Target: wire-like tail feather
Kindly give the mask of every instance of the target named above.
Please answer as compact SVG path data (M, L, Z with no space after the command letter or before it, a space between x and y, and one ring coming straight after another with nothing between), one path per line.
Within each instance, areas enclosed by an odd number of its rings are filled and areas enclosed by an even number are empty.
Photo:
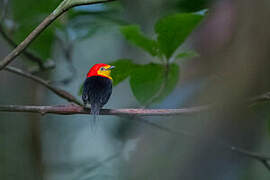
M97 119L100 111L100 107L96 105L91 105L91 114L93 115L93 119L91 121L91 125L90 123L91 126L92 131L96 125Z

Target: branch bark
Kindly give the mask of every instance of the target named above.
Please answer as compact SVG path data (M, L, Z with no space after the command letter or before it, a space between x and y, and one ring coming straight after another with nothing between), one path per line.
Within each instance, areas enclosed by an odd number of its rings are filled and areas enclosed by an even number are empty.
M89 109L84 108L84 107L72 104L67 104L69 105L46 106L32 106L10 105L0 105L0 111L5 112L24 112L39 113L43 115L48 114L70 115L79 114L91 114ZM129 116L133 115L150 116L158 116L179 115L185 115L197 113L203 111L207 110L210 108L207 106L199 106L190 108L174 109L102 109L99 114L102 115L129 115Z
M0 70L2 70L18 56L37 38L39 34L43 32L46 28L60 16L65 12L72 8L76 6L87 5L102 3L110 2L116 0L63 0L61 4L48 16L26 37L24 41L23 41L11 52L0 62Z
M53 86L49 84L49 82L38 77L22 70L14 67L8 66L3 70L5 70L14 73L32 80L44 86L53 92L60 97L69 101L75 103L79 105L81 105L83 104L72 95L66 91Z
M76 103L77 105L70 104L66 105L50 106L33 106L11 105L0 105L0 111L11 112L28 112L46 114L46 113L51 114L73 115L76 114L90 114L90 109L86 109L82 107L82 105L79 100L78 100L66 91L57 88L52 86L46 81L40 78L16 68L8 66L5 70L18 74L33 80L43 85L61 97L68 100L68 101ZM145 108L137 109L102 109L99 115L127 115L156 116L179 115L188 115L201 112L210 110L216 106L214 104L210 105L204 105L185 108L177 109L143 109ZM262 102L270 101L270 92L267 92L249 99L245 102L252 105Z

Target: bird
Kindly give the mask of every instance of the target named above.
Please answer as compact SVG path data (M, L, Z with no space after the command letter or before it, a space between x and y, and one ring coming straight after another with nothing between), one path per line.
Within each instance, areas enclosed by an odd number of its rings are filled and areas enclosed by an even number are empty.
M91 114L93 114L93 119L95 123L97 117L99 114L100 110L108 101L112 93L112 83L111 70L116 67L111 65L100 63L98 63L91 67L89 71L86 76L86 78L83 84L82 99L84 103L84 107L86 107L89 103L91 107Z

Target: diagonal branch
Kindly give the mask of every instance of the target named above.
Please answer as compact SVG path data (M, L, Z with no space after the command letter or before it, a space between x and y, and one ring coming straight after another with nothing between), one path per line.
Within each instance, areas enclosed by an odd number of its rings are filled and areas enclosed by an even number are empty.
M46 68L44 67L43 63L43 60L38 57L35 55L27 51L25 51L21 53L26 56L24 57L26 57L31 61L38 64L38 65L42 70ZM18 47L17 46L17 45L8 35L5 31L3 26L0 21L0 33L5 40L14 48Z
M2 70L18 56L39 36L46 28L60 16L65 12L72 8L76 6L87 5L102 3L110 2L116 0L63 0L61 4L48 16L24 39L18 46L3 59L0 63L0 70Z
M270 171L270 156L250 151L249 151L245 149L227 144L217 139L214 140L215 144L233 152L238 153L249 158L256 160L261 163ZM186 131L180 130L182 131L178 130L171 129L167 127L162 126L154 122L149 121L142 119L134 119L136 120L147 125L158 129L162 131L166 132L170 134L178 134L190 137L194 139L194 140L201 141L201 137Z
M266 92L266 93L261 94L248 99L247 102L248 104L249 102L250 106L257 105L255 104L260 103L270 101L270 92Z
M69 102L73 102L79 105L82 105L80 101L78 100L72 95L66 91L53 86L49 84L49 82L42 79L36 76L22 70L14 67L8 66L4 69L4 70L17 74L32 80L44 86L53 92L57 95L64 99L68 100Z
M261 162L265 165L265 163L268 164L269 167L268 161L270 161L270 156L265 155L253 152L251 152L241 148L233 146L232 146L228 148L232 151L239 152L237 153L242 154L250 158L256 159ZM270 171L270 168L269 169Z

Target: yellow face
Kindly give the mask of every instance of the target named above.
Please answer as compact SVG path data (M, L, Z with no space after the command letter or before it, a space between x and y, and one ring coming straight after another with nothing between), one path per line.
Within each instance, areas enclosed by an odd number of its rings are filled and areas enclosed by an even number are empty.
M112 79L111 75L110 77L111 71L112 68L113 70L114 66L108 65L106 66L100 67L100 68L97 72L98 75L104 76L110 79Z

